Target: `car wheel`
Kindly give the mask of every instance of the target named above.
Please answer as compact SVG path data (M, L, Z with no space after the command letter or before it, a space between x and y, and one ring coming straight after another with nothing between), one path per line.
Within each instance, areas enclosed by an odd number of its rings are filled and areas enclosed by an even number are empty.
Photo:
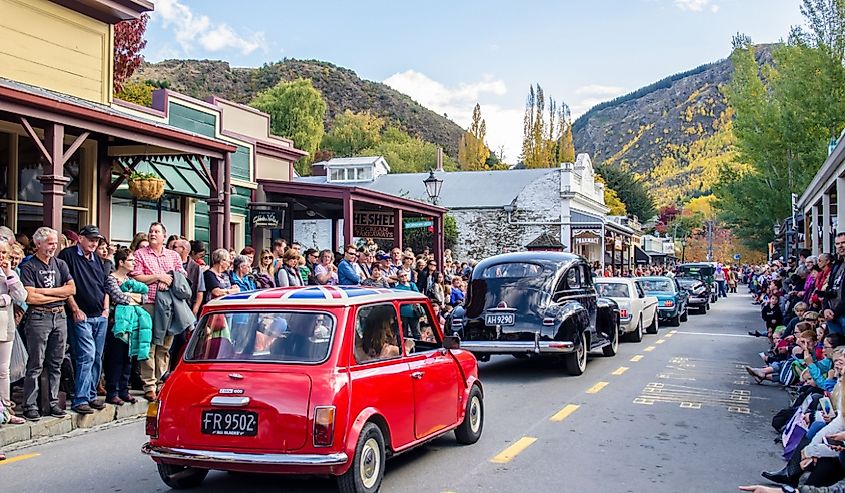
M610 344L603 347L602 350L604 356L608 357L612 357L616 355L618 350L619 340L619 331L618 327L614 327L611 331L611 339Z
M684 309L684 311L681 316L680 319L681 322L687 322L688 320L688 307Z
M361 431L352 464L345 474L338 477L338 487L341 493L374 493L378 491L384 475L384 469L386 457L384 439L381 429L374 423L368 422Z
M164 483L169 487L173 489L185 489L196 488L203 482L209 471L204 469L168 464L157 464L158 473Z
M657 334L659 329L659 324L658 322L659 318L657 313L655 310L655 314L652 322L647 329L647 333L650 334Z
M703 305L698 308L698 313L703 315L707 313L707 309L705 305Z
M709 303L707 303L704 308L704 313L705 313L711 309L711 307Z
M674 317L670 322L670 325L674 327L679 327L681 323L681 315L680 313Z
M581 334L580 344L574 352L564 355L564 360L567 372L573 376L579 376L583 374L586 368L588 348L589 342L586 329Z
M484 414L482 393L477 385L472 386L467 403L465 415L463 422L455 430L456 441L460 444L468 445L476 443L482 434Z
M635 330L625 335L626 340L632 342L641 342L643 338L643 330L642 321L640 317L637 325Z

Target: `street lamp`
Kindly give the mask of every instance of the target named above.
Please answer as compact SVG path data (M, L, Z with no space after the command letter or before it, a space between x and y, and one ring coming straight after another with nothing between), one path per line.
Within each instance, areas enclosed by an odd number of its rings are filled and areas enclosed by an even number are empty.
M430 170L430 174L423 182L425 186L428 195L432 202L432 203L436 204L439 196L443 180L435 177L433 170Z
M682 248L682 264L685 263L685 248L687 244L687 240L686 237L683 237L680 241Z

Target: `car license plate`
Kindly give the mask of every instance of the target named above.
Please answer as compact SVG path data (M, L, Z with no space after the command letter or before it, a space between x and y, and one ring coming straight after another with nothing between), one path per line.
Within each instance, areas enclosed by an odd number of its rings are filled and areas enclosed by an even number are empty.
M485 324L489 326L504 325L514 325L515 321L515 313L488 313L485 317Z
M202 412L202 434L232 436L257 436L258 416L256 412L237 410L212 410Z

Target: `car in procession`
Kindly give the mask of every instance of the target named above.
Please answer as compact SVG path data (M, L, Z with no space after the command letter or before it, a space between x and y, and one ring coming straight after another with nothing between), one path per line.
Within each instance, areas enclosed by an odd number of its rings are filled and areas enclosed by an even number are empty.
M646 294L634 278L616 277L610 278L596 278L595 287L598 297L611 299L616 302L619 307L620 321L620 334L634 342L640 342L643 337L643 333L656 334L658 330L658 298Z
M685 290L679 284L675 278L660 276L649 276L647 277L641 277L636 280L647 295L656 297L658 301L658 318L673 326L679 326L681 322L686 322L688 318L688 296Z
M591 268L583 258L573 254L554 252L519 252L492 256L479 262L472 271L464 304L454 309L448 323L453 334L460 336L462 348L472 352L483 361L496 354L510 354L517 357L538 356L559 356L569 374L579 375L585 372L588 352L600 350L607 356L615 356L619 340L619 308L612 299L597 297Z
M688 306L695 309L702 314L706 314L710 307L710 303L712 292L709 285L700 279L695 277L676 277L677 283L688 293Z
M682 277L693 277L698 278L710 288L710 303L714 303L718 301L718 288L715 279L715 272L718 265L714 262L695 262L691 263L684 263L679 265L676 270L677 276Z
M146 420L147 442L141 450L157 464L160 477L171 489L198 487L209 470L335 476L343 493L372 493L380 489L387 459L452 431L460 444L473 444L481 437L484 419L483 392L474 355L460 348L458 338L444 335L428 298L416 292L358 287L308 286L271 289L228 295L208 303L177 367L167 378L158 400L150 403Z

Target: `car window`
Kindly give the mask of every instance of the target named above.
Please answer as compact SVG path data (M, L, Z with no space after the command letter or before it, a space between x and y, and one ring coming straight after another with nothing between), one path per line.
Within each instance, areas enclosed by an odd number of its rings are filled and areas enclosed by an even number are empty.
M602 297L607 297L626 298L630 297L629 290L627 284L621 283L612 283L600 282L596 284L597 294Z
M260 361L310 363L321 362L327 358L335 326L334 318L329 313L288 311L268 312L217 312L206 316L198 324L185 355L185 361Z
M653 292L657 291L664 292L673 292L673 285L670 279L666 278L667 279L642 279L638 281L645 292Z
M580 288L580 275L578 267L571 267L566 273L564 277L565 279L565 289L576 289Z
M582 264L581 269L581 287L588 288L593 285L592 272L588 266Z
M374 305L364 306L359 309L356 316L355 331L354 356L357 364L393 358L401 356L401 351L397 342L401 337L395 308L392 303L382 303Z
M442 342L439 335L431 322L434 317L427 304L419 302L415 303L402 303L400 306L400 314L403 334L405 339L405 349L407 354L421 352L436 349L442 347Z
M543 267L537 264L520 262L521 263L502 263L489 266L481 273L481 278L515 278L536 277L543 273Z
M642 288L639 283L635 282L634 284L637 292L637 296L641 298L645 297L645 294Z

